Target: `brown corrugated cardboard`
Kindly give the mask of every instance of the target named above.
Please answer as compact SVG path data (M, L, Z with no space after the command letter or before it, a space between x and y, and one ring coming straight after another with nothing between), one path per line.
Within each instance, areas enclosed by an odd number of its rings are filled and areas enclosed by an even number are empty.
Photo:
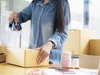
M90 55L100 55L100 39L91 39L90 42Z
M30 49L20 49L22 48L16 49L12 48L8 48L6 60L6 62L12 64L24 67L29 67L42 66L48 66L49 64L49 56L43 61L45 62L43 62L39 65L38 66L36 60L38 53L38 49L34 50Z
M3 62L7 61L6 60L6 56L3 52L1 55L0 53L0 63Z
M90 55L80 55L79 58L79 66L83 68L93 69L97 69L99 64L100 56Z
M1 45L0 46L0 54L5 53L6 53L7 48L5 47L7 46Z
M3 53L1 44L0 47L0 53Z
M64 45L63 49L66 50L71 51L73 55L85 54L89 54L89 40L95 37L94 36L94 35L92 31L84 30L78 30L72 29L74 30L70 30L68 33L68 37L64 44Z

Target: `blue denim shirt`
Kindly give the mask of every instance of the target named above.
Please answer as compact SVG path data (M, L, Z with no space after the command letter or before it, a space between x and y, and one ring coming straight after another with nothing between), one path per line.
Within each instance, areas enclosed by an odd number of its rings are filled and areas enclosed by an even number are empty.
M56 4L56 0L49 0L49 3L45 4L42 3L41 0L36 0L27 7L20 12L19 13L19 19L21 23L25 22L29 20L31 20L30 36L30 39L29 48L36 48L41 46L49 41L53 41L55 45L52 49L50 53L50 62L58 64L56 63L60 63L61 58L61 54L63 45L64 42L67 37L68 25L68 17L67 8L67 4L65 0L64 1L64 14L66 21L66 28L65 32L53 32L54 19L56 8L55 9Z

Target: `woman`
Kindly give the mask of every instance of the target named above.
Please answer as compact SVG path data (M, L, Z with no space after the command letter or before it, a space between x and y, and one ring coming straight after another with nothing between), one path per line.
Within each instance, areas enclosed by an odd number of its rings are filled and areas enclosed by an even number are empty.
M30 5L20 12L18 13L14 12L10 15L9 20L9 21L11 24L14 20L17 23L18 22L22 23L27 21L30 20L31 20L30 40L29 47L30 49L39 47L40 48L39 53L37 59L37 63L39 64L44 61L47 56L49 55L50 59L49 62L55 64L61 63L60 62L61 58L61 54L63 45L64 42L67 37L68 26L70 18L70 12L69 5L67 0L34 0Z

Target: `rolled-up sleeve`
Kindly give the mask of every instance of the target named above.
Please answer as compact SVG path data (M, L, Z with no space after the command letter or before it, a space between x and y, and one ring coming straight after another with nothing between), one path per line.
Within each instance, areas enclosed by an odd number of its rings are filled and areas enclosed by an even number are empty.
M26 22L27 21L31 19L32 13L32 9L33 3L32 3L29 5L24 9L18 13L18 15L20 23Z
M65 23L66 23L65 27L65 31L63 32L58 32L56 31L53 36L50 37L49 41L51 41L55 44L54 47L55 48L61 48L62 47L65 40L66 40L68 31L69 17L69 8L67 2L64 2L64 11Z

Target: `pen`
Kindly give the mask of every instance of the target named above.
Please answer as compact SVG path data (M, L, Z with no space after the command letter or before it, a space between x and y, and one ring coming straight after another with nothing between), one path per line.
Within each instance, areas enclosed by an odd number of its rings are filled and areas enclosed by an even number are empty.
M78 67L62 67L65 69L81 69Z
M75 74L75 72L69 69L68 70L68 66L67 68L60 68L56 69L57 71L62 73L65 74ZM72 68L71 66L70 68Z
M75 72L73 71L65 71L61 73L65 74L75 74Z

